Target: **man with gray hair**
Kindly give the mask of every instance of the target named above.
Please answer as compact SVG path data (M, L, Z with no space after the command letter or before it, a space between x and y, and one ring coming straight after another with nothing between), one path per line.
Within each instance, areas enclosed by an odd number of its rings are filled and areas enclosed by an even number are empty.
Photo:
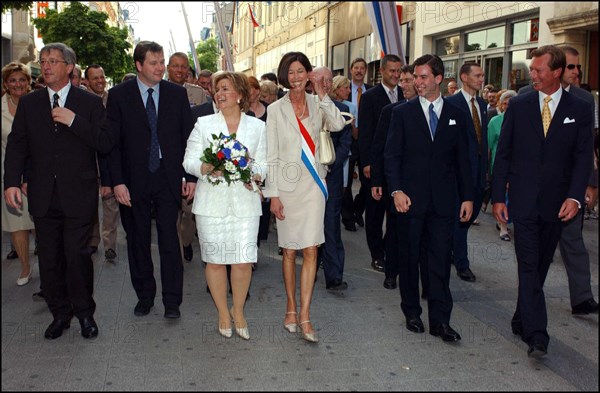
M48 339L55 339L61 336L64 330L69 328L73 314L78 318L81 326L81 333L84 338L95 338L98 334L98 327L93 318L96 305L93 298L93 266L90 252L85 251L92 222L98 207L96 153L107 153L113 148L115 141L106 121L105 109L100 98L80 89L72 88L70 78L76 63L74 50L62 43L52 43L41 49L39 61L47 88L37 90L23 97L20 101L6 148L4 182L4 194L7 205L15 209L21 209L22 203L21 184L27 163L28 182L29 212L33 217L39 243L38 254L41 284L45 299L54 318L43 336Z

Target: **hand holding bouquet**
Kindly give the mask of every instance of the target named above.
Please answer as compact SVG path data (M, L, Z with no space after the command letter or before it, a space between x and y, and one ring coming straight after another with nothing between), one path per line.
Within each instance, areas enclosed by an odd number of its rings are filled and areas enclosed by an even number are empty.
M234 134L227 136L221 133L218 136L212 133L212 140L209 147L205 149L200 160L212 168L208 174L207 178L210 183L214 185L220 184L224 181L229 185L233 182L251 183L252 177L251 165L252 161L247 148L236 139Z

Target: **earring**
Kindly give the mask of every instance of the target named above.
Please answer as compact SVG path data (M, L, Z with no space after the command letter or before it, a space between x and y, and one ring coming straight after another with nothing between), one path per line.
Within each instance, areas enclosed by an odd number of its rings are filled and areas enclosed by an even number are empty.
M241 101L238 97L237 102L237 104L240 104Z

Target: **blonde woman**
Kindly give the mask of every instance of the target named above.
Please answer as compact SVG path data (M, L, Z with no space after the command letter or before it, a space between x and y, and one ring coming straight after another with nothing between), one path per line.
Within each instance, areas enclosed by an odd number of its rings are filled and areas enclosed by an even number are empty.
M30 282L32 271L29 261L29 232L35 228L28 211L27 194L27 183L23 183L22 187L23 193L23 201L22 210L16 210L7 206L6 201L2 202L2 230L11 233L11 240L21 264L21 272L15 283L20 287ZM2 76L3 90L7 93L2 96L1 102L2 110L2 157L5 157L7 138L11 131L13 121L21 97L28 93L31 89L31 74L29 68L20 62L11 62L2 68ZM2 164L2 189L4 189L4 168Z
M255 160L257 173L254 180L260 180L264 175L262 169L266 160L267 148L265 125L263 121L245 114L249 105L249 87L247 78L243 73L227 72L220 72L213 75L212 84L214 90L213 99L220 112L209 116L199 117L188 139L183 165L186 172L198 177L198 185L196 189L192 210L195 215L202 256L202 260L207 263L205 272L208 286L219 315L218 330L221 335L228 338L232 337L232 318L234 323L236 333L245 340L250 340L248 325L244 315L244 306L252 274L252 266L257 260L257 239L260 217L262 213L260 195L251 185L239 182L211 184L209 177L218 177L222 174L213 166L200 160L204 150L208 148L212 140L212 134L236 135L236 139L248 149L250 157ZM227 301L227 289L228 285L226 265L231 265L231 284L233 299L233 307L229 311Z

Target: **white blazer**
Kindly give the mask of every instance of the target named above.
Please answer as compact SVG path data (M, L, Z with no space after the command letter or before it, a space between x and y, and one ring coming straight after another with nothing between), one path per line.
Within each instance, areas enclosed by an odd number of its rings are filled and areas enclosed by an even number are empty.
M269 170L263 194L267 197L279 197L279 190L289 192L294 191L297 184L296 180L300 169L304 164L301 159L302 143L300 128L289 97L289 92L285 96L271 104L267 108L267 159ZM342 130L345 125L345 120L338 109L329 97L325 96L322 101L316 95L306 94L306 101L308 106L310 123L307 129L315 145L315 157L317 172L321 178L325 178L327 171L326 167L320 163L320 156L319 133L324 123L328 130L333 132Z
M186 172L198 177L198 181L192 208L192 212L197 215L216 217L223 217L229 215L234 215L238 217L262 216L261 202L259 193L248 190L241 182L234 182L229 185L225 182L215 185L208 182L207 176L201 174L201 163L200 158L206 148L210 146L212 139L211 135L222 133L229 136L227 125L222 112L210 116L199 117L188 139L184 159L183 166ZM260 174L263 180L266 174L265 166L267 149L265 123L261 120L242 113L236 136L238 141L248 148L250 156L255 160L254 171Z

